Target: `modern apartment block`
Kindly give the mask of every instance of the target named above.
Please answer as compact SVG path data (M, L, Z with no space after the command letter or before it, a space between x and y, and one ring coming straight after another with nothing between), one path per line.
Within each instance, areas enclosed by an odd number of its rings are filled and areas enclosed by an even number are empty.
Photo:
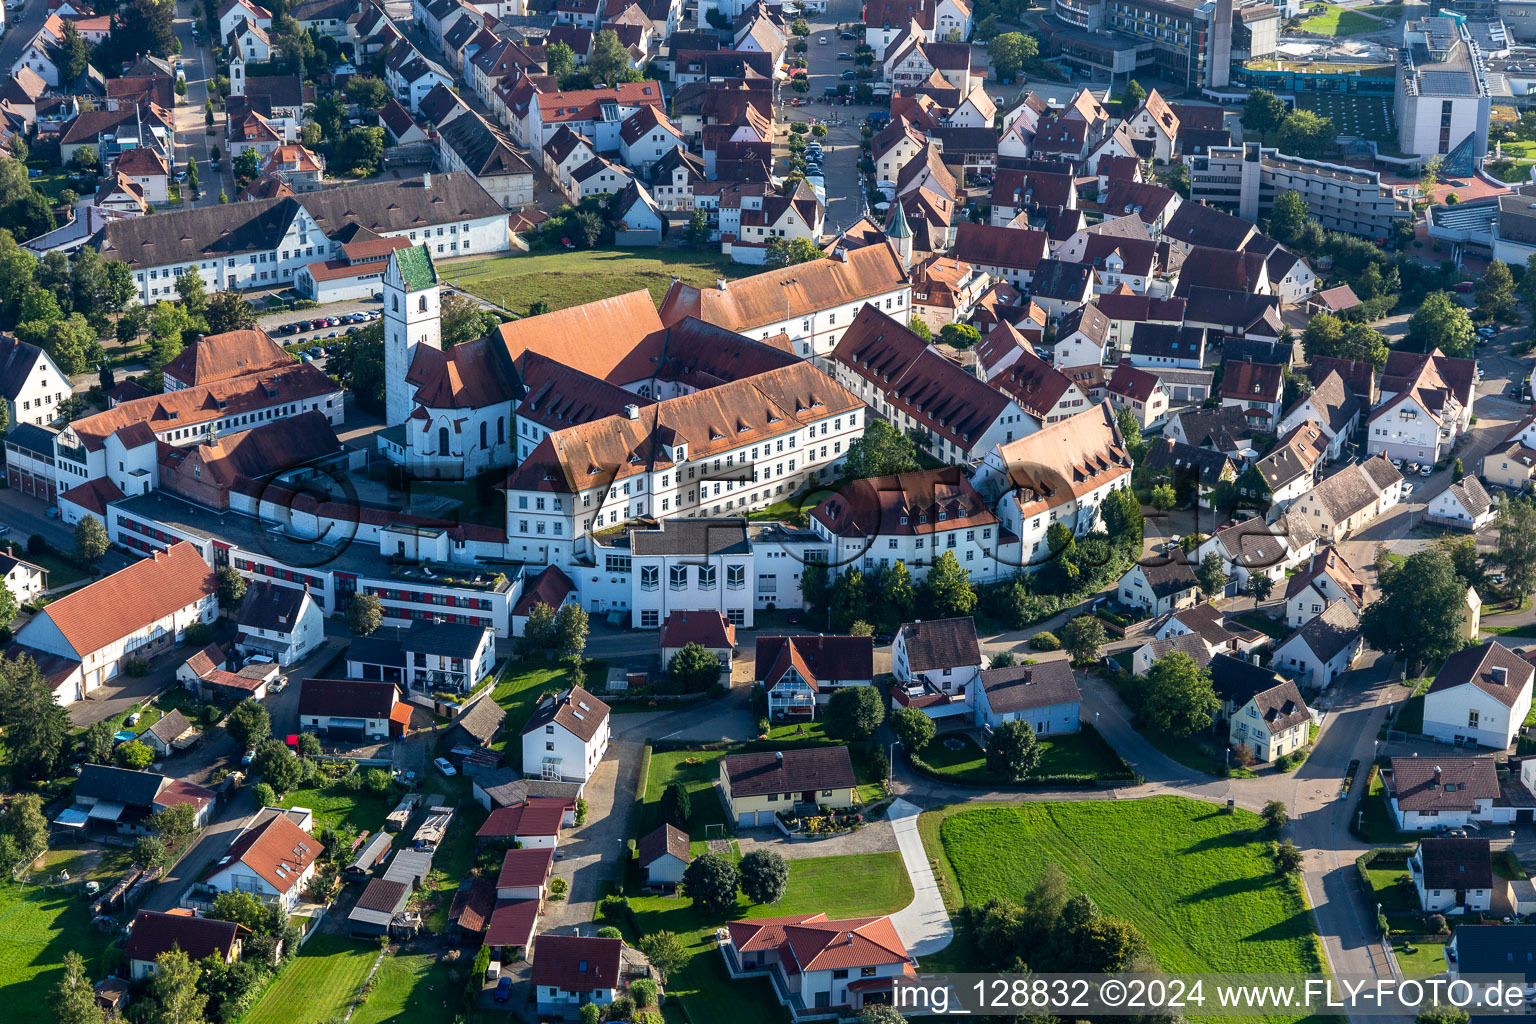
M1088 67L1116 76L1151 70L1157 77L1183 83L1191 90L1228 87L1232 62L1274 56L1281 19L1279 10L1269 2L1254 3L1230 0L1052 0L1048 21L1051 52L1060 54L1068 63Z
M1483 57L1466 24L1448 16L1438 16L1405 23L1395 89L1395 112L1398 129L1398 147L1403 153L1426 157L1448 154L1471 136L1471 156L1474 167L1486 154L1491 98Z
M1373 171L1281 154L1277 149L1263 148L1256 142L1239 146L1211 147L1206 155L1188 157L1192 200L1214 205L1253 222L1268 216L1277 197L1287 191L1296 191L1325 229L1371 238L1389 237L1394 221L1411 218L1410 200Z

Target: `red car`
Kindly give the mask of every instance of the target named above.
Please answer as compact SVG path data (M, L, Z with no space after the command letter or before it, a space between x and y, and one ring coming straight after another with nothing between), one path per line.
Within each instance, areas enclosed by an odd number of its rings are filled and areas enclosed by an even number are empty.
M1474 283L1470 281L1462 281L1453 285L1453 291L1460 293L1469 293L1474 291L1475 287Z

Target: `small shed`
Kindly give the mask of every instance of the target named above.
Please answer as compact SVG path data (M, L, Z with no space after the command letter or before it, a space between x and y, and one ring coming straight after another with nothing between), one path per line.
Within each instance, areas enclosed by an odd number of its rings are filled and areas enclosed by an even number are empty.
M639 840L637 850L640 868L649 886L674 886L681 883L684 871L690 861L688 834L669 824L664 824Z
M402 881L375 878L368 883L348 917L348 932L355 936L370 937L388 934L391 924L395 917L404 907L412 890L410 885Z
M348 876L355 879L369 876L387 856L391 847L392 838L386 831L380 831L366 841L355 858L345 869Z

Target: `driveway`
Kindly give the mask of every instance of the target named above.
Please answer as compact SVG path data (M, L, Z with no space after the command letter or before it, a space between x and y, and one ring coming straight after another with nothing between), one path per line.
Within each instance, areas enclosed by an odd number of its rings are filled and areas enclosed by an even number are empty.
M548 902L538 932L577 933L584 925L590 933L601 885L614 879L630 834L629 820L638 781L641 743L615 735L604 758L583 791L590 810L585 824L562 834L553 874L567 881L570 887L565 901Z
M920 807L898 798L890 807L889 816L914 892L914 902L891 916L899 937L908 950L915 956L926 956L946 948L953 940L953 927L948 916L917 827Z
M897 838L890 820L869 821L859 830L834 837L812 840L790 838L774 827L749 829L738 831L736 838L742 856L754 849L771 849L790 860L820 857L887 853L898 849Z

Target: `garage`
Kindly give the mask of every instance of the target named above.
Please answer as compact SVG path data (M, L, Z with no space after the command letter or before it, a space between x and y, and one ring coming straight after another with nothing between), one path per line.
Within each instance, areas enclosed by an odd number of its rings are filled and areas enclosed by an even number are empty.
M755 826L755 814L752 812L743 812L739 814L738 823L739 827L747 828Z
M330 738L360 741L364 739L365 719L351 718L331 717L324 733Z

